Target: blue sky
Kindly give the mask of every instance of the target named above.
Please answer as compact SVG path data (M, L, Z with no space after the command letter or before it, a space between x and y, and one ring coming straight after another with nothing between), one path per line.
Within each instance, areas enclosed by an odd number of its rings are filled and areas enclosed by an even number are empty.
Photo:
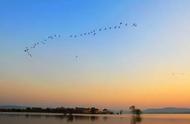
M185 79L179 79L176 88L182 80L184 87L187 87L190 60L189 56L190 50L189 35L190 27L189 22L190 18L189 9L190 1L186 0L162 0L158 1L150 0L104 0L89 1L85 0L53 0L0 0L0 56L0 84L2 88L7 89L7 91L0 91L0 98L1 104L13 104L56 105L64 104L65 105L75 105L74 103L81 105L90 105L94 104L98 106L122 107L126 104L135 103L141 103L142 107L149 106L149 102L140 101L129 98L129 103L125 101L120 105L121 100L113 105L106 104L112 100L110 96L106 101L100 102L105 97L98 97L94 87L100 88L104 87L109 94L116 90L121 97L125 97L119 91L131 90L136 87L145 94L160 86L166 86L173 82L173 80L168 80L168 75L173 72L180 73L185 73ZM71 34L79 34L96 28L117 25L120 21L139 24L136 28L130 26L117 30L98 33L95 37L91 36L87 37L73 39L68 37ZM25 47L42 40L53 34L61 34L61 38L50 41L45 45L40 45L35 49L30 50L33 56L32 59L24 53ZM85 102L70 100L71 96L85 99L85 93L88 93L99 101L97 103L92 100L84 100ZM50 96L49 99L43 92L39 97L31 92L40 90L49 92ZM28 89L26 96L18 91ZM54 98L53 94L61 95L62 100L58 100L58 97ZM182 99L176 106L185 106ZM144 96L136 94L138 99ZM14 86L17 87L13 91L9 92ZM161 80L166 83L155 83ZM160 106L167 104L161 101ZM17 94L14 98L11 94ZM27 103L27 97L30 98ZM147 89L146 93L143 89ZM160 91L158 94L164 93ZM75 56L78 56L77 61ZM155 77L150 79L148 77ZM41 97L43 100L39 101Z

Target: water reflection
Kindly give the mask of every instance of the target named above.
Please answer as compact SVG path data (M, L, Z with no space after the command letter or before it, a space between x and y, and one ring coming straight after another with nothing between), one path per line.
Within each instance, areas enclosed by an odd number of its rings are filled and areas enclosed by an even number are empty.
M76 124L87 124L92 122L95 124L190 124L190 115L144 115L140 116L124 115L75 115L53 114L35 114L31 113L21 114L4 114L0 113L0 124L10 124L14 123L15 124L40 124L71 124L69 123Z
M100 117L104 119L105 120L109 119L108 118L108 117L105 116L101 117L103 116L89 115L72 115L58 114L60 115L56 114L58 115L48 114L38 114L34 113L36 114L31 113L21 114L14 113L10 114L4 113L0 113L0 118L7 117L25 117L27 119L33 119L48 118L52 118L62 120L67 120L67 122L79 121L86 120L91 121L95 121L99 119Z
M131 120L131 122L130 120L131 124L136 124L141 122L142 120L142 119L140 115L132 115Z
M94 121L98 120L99 117L97 116L91 116L93 115L89 116L85 116L75 115L67 115L69 116L65 116L65 119L66 117L68 122L79 121L86 120L90 121Z
M74 116L72 115L66 116L67 118L67 122L73 122L74 118Z

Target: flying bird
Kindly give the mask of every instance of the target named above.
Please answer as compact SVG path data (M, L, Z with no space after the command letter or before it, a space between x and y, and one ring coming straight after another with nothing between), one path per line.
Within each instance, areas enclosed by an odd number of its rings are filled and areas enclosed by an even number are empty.
M23 51L26 52L31 58L32 56L30 52L29 53L29 48L27 46L26 49Z
M48 39L55 39L51 36L48 36Z
M78 61L79 56L77 54L75 57L76 62L77 61Z
M27 46L26 49L23 51L25 52L29 51L29 48Z
M31 58L33 56L28 52L28 54Z
M137 27L137 24L135 23L133 23L132 26Z

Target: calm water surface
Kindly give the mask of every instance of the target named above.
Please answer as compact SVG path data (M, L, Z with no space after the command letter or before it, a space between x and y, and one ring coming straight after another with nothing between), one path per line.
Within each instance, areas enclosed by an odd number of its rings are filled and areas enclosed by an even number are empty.
M80 115L66 116L58 114L42 114L44 113L39 114L21 113L23 114L15 113L0 113L0 124L190 124L190 114L145 114L140 117L133 117L129 115L84 115Z

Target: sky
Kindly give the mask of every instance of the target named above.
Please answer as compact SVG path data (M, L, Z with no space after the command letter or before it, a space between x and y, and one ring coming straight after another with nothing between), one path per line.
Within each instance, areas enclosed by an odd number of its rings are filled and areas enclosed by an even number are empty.
M190 34L189 36L190 28L190 0L161 0L157 1L153 0L98 0L94 1L84 0L6 0L0 0L0 105L52 106L76 106L87 107L94 106L102 108L127 108L131 105L135 105L141 108L174 106L177 107L190 107ZM95 36L91 36L72 38L68 37L72 34L78 34L102 27L118 25L121 21L130 24L120 29L100 32ZM54 34L59 34L62 36L49 41L45 44L40 44L34 49L30 50L32 57L28 56L24 51L25 47L31 47L35 42L39 42ZM136 27L130 25L136 22Z

